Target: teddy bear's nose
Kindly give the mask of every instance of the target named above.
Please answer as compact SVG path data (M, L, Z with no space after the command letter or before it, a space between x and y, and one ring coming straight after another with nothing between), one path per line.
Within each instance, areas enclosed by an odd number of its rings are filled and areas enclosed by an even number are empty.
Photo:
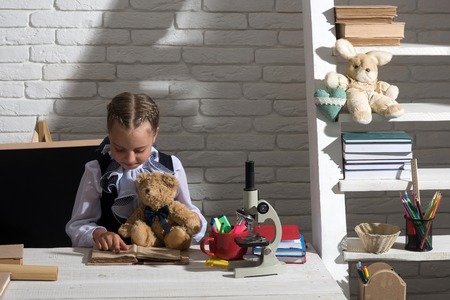
M370 68L366 68L365 71L368 73L371 71Z

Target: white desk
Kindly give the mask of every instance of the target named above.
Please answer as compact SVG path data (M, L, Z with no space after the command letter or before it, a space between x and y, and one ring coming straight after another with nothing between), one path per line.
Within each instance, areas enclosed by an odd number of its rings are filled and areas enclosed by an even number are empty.
M225 269L220 269L205 267L204 262L208 257L195 246L190 251L190 265L152 266L145 265L111 266L90 266L84 265L89 254L89 249L83 248L24 248L24 264L35 265L55 265L59 267L58 281L11 281L1 300L18 299L145 299L149 298L160 299L268 299L328 299L346 299L339 286L329 273L311 245L308 245L307 262L302 265L288 265L287 272L281 275L244 278L234 278L233 273Z

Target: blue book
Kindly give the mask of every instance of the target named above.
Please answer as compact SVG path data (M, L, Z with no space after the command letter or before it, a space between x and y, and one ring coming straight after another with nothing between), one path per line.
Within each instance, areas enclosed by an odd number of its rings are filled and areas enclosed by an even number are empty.
M404 131L393 131L391 132L346 132L342 133L342 138L345 143L412 143L412 138L409 134Z
M299 233L299 239L291 240L281 240L279 246L276 251L275 255L278 257L301 257L306 255L306 245L305 243L303 234ZM254 247L253 250L253 254L260 255L261 253L261 247Z

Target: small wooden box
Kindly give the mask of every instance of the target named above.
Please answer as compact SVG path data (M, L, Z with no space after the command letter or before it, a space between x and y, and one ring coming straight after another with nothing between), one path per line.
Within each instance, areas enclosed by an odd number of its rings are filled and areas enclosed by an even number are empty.
M403 280L393 269L389 264L382 262L377 262L368 266L369 274L368 282L364 284L360 278L358 278L358 300L406 300L406 284Z

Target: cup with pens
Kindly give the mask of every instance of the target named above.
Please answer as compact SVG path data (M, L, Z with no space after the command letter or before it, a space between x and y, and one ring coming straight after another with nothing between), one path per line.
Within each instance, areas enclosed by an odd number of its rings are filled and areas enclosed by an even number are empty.
M231 226L226 216L222 216L220 217L215 217L211 218L211 229L208 237L203 238L200 244L201 251L210 256L229 261L242 259L247 252L247 248L241 247L236 244L235 238L240 237L248 236L248 232L245 223L237 224Z
M402 203L405 211L406 229L406 237L405 250L423 252L432 250L432 228L435 215L441 199L441 192L436 192L425 210L423 210L420 200L417 198L408 196L406 191L401 197Z

